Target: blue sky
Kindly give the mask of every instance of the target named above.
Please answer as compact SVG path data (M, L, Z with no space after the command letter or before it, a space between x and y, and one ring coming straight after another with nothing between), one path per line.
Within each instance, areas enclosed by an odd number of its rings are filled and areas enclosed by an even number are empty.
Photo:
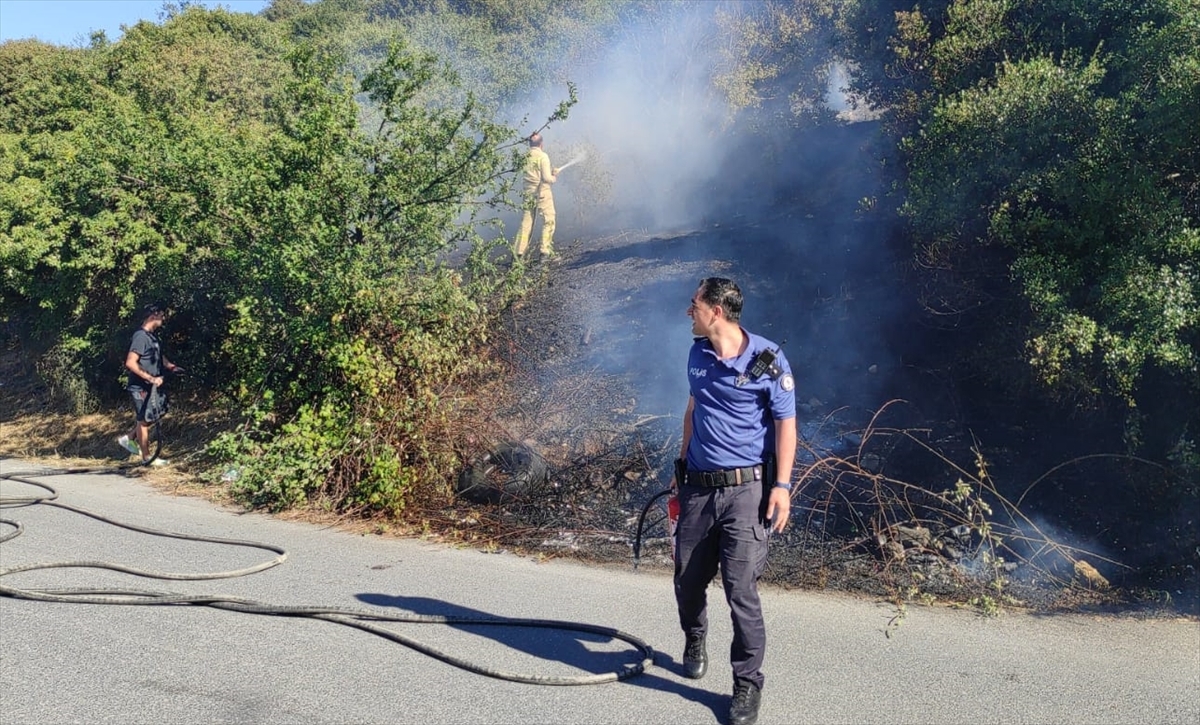
M121 35L121 25L132 26L140 20L158 21L164 0L0 0L0 41L35 37L44 42L60 45L86 44L92 30L104 30L110 40L117 40ZM236 12L257 13L269 5L269 0L202 0L198 4L210 7L222 6Z

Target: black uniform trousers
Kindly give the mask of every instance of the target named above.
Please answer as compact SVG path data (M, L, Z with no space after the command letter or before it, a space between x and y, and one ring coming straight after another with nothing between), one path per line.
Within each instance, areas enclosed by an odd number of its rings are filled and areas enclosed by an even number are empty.
M686 636L705 634L707 630L707 589L719 567L733 625L733 639L730 656L734 680L749 682L761 689L765 680L761 670L765 655L766 635L757 583L765 568L768 550L768 533L763 516L763 482L751 481L741 485L718 487L680 486L678 495L680 508L676 537L674 585L681 627Z

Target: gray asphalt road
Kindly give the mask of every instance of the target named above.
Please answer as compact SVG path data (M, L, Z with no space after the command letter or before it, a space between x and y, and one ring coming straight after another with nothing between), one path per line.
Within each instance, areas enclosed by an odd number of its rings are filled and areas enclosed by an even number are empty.
M247 577L209 582L153 582L95 569L61 569L13 575L4 582L14 586L114 586L247 597L273 604L374 608L382 612L498 615L579 621L624 630L649 642L658 651L655 667L627 682L577 687L527 686L471 674L376 636L329 622L253 615L196 607L79 605L0 599L0 719L5 723L710 723L723 721L731 682L723 663L730 635L727 608L714 588L710 651L716 665L701 682L679 675L681 637L674 619L670 580L664 573L598 568L358 535L221 509L203 501L159 494L132 477L96 474L46 478L64 502L131 523L184 533L270 542L289 551L284 565ZM882 603L808 592L765 591L770 642L761 723L1200 723L1200 623L1077 616L1032 616L1010 613L994 619L948 609L910 606L901 624L885 636L896 608ZM34 561L105 560L170 571L228 571L271 558L266 552L158 538L110 526L66 510L35 506L4 509L0 518L20 520L26 533L0 545L0 567ZM556 676L606 671L637 660L629 646L592 635L543 630L402 624L395 630L491 667ZM13 496L29 489L3 481L0 493ZM0 460L0 472L13 472L22 464Z

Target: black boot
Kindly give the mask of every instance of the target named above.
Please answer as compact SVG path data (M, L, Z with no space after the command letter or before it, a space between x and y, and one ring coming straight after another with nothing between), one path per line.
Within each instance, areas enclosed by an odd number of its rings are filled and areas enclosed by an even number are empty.
M761 692L759 688L748 682L738 681L735 685L729 713L729 725L754 725L757 720L761 697Z
M685 676L691 679L700 679L706 674L708 665L705 634L698 635L688 635L683 656L684 672Z

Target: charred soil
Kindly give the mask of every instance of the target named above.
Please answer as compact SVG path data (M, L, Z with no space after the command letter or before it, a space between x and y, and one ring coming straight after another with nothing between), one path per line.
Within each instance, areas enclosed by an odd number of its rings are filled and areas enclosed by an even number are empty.
M1010 481L1046 456L1021 457L1039 429L1023 430L1001 418L990 428L965 412L974 399L946 375L895 352L895 340L920 310L898 310L898 277L880 242L872 273L859 264L862 240L889 233L868 223L833 230L807 214L783 214L656 235L628 232L569 247L561 258L535 268L545 285L510 311L501 347L523 380L517 406L505 412L510 436L546 460L547 485L496 504L462 504L452 513L489 546L626 566L632 562L642 508L667 485L678 448L687 393L683 371L691 335L685 306L701 277L732 276L747 294L744 326L782 343L797 378L801 441L792 526L774 538L766 581L774 585L854 592L897 602L950 603L993 613L1005 608L1157 615L1196 614L1196 578L1185 560L1176 564L1177 577L1125 560L1106 543L1076 534L1078 522L1096 518L1098 507L1068 495L1046 505L1046 495L1067 485L1063 474ZM671 567L661 501L651 504L642 523L640 567ZM786 257L796 235L824 239L827 254L815 262ZM1092 465L1119 466L1120 456L1099 456L1067 467L1075 477ZM1180 520L1179 535L1185 538L1196 524Z

